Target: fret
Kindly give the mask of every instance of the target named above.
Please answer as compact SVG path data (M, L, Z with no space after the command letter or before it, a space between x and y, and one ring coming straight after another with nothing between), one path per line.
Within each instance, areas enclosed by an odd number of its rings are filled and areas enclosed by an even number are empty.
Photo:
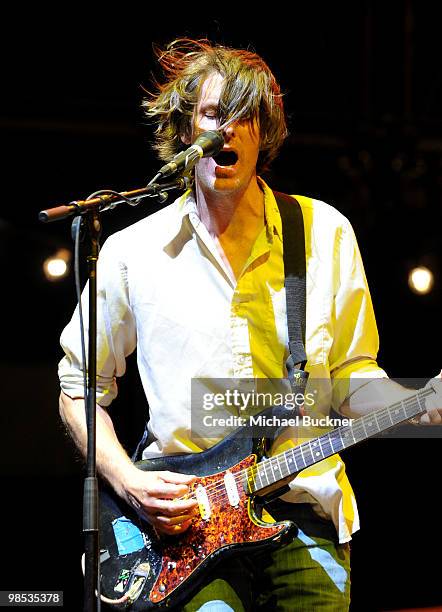
M415 415L411 415L414 416L420 413L420 412L424 412L426 409L426 407L425 398L422 398L421 394L417 394L417 401L419 409L419 413L418 411ZM424 400L421 404L421 400L424 399ZM423 402L423 406L422 404Z
M356 443L366 439L367 437L363 421L363 418L358 418L350 428L352 431L354 440Z
M356 440L353 434L353 430L350 426L340 427L339 429L343 445L343 449L351 445L356 442Z
M257 489L255 475L254 471L258 468L246 468L242 475L242 485L245 492L255 492Z
M333 448L329 434L327 434L322 436L321 435L320 442L323 452L324 457L332 456L335 452Z
M319 461L321 457L324 458L323 453L322 455L322 450L319 439L316 440L308 442L310 450L311 451L314 462ZM312 451L312 447L313 445L313 449Z
M302 468L298 466L298 462L296 460L296 448L292 448L287 451L288 455L289 451L292 456L288 458L288 463L290 463L292 467L290 469L290 474L294 474L295 472L299 472ZM294 464L295 468L293 470L293 466Z
M406 419L411 418L417 414L417 409L420 408L419 400L419 396L416 396L416 398L412 398L404 400L403 404L403 409L405 417Z
M381 410L376 412L376 415L377 421L380 426L380 431L383 431L387 429L391 426L392 422L389 413L388 409L383 409Z
M284 458L286 465L287 469L289 475L290 474L292 473L289 466L287 459L287 452L283 452L285 453L282 453L282 455Z
M386 413L389 418L391 425L394 425L394 423L391 417L391 407L390 407L386 409Z
M256 477L258 477L260 481L260 485L259 488L263 488L264 485L263 484L261 474L260 464L259 463L256 467L255 480L255 489L256 487Z
M271 484L271 483L268 476L266 466L266 460L263 460L258 466L258 471L260 471L262 467L265 477L267 481L267 485L262 485L265 486ZM262 480L261 481L262 483Z
M417 401L416 411L414 415L411 416L414 416L426 412L426 403L425 401L427 397L428 396L436 392L435 391L432 386L431 387L427 389L423 389L417 394L416 395L416 403Z
M407 416L403 402L399 402L391 406L389 410L389 414L393 424L397 424L403 421L403 420L407 418Z
M302 448L303 459L304 459L306 466L309 466L315 463L315 461L309 442L306 442L299 446L301 447L298 448Z
M269 459L272 463L272 470L274 474L275 480L276 481L280 480L283 476L280 465L279 464L278 456L276 456ZM276 475L275 477L275 473L276 471Z
M329 433L328 435L330 439L331 443L332 450L335 452L340 452L345 446L342 439L341 434L341 427L330 432Z
M267 463L271 464L270 465L271 470L272 474L273 481L274 483L276 479L275 476L273 469L272 460L270 459L271 460L267 460Z
M377 422L375 417L375 413L371 413L371 414L365 416L363 420L364 420L364 426L366 433L367 437L370 437L376 434L380 431L377 425Z
M418 407L419 405L415 398L405 399L401 404L402 411L401 418L401 422L412 417L418 412Z
M402 402L403 418L407 419L411 417L415 414L417 406L416 398L411 398L413 399L407 399Z
M284 454L280 454L275 457L275 459L278 463L278 467L281 475L283 477L290 475L290 472L287 465ZM284 459L284 464L283 462Z
M380 427L377 413L379 411L375 411L373 414L374 419L375 419L378 430L380 432L382 428Z
M304 444L302 444L295 448L297 449L300 456L303 461L304 465L305 468L306 466L307 468L308 464L305 459L304 456L303 452L303 448Z

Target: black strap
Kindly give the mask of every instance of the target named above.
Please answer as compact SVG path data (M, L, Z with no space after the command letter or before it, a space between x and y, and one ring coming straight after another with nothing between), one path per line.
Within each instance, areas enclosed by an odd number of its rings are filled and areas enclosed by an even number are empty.
M274 192L275 197L279 210L282 222L283 246L283 253L286 299L287 319L289 342L289 356L286 364L290 381L293 382L293 378L301 377L299 373L303 371L307 361L305 346L306 309L306 267L304 226L302 210L300 204L294 197L278 192Z

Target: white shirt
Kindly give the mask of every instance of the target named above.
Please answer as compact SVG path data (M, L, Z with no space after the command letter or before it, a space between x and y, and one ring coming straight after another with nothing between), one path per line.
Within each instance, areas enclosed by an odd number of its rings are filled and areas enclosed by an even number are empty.
M165 454L202 451L217 440L193 441L190 423L191 380L197 378L284 378L288 342L284 282L281 221L273 193L264 182L260 180L265 196L265 227L258 237L242 273L236 282L232 278L204 224L200 221L193 194L188 192L162 210L111 236L100 251L98 271L97 402L107 407L117 393L116 377L124 375L126 357L137 348L138 367L149 405L149 432L153 441L143 453L144 458ZM378 338L372 305L356 240L348 220L334 208L322 202L301 196L296 197L302 208L305 228L307 284L306 348L310 378L323 379L329 387L329 398L335 408L367 378L387 376L376 364ZM341 542L348 541L359 525L356 503L341 458L336 455L303 471L291 484L291 491L283 497L287 501L312 503L319 514L334 520ZM66 355L60 363L59 371L62 390L70 397L83 397L78 310L60 338ZM288 434L272 450L278 452L296 443ZM87 320L87 294L86 290L82 297L84 313ZM337 390L332 387L337 380L346 381Z

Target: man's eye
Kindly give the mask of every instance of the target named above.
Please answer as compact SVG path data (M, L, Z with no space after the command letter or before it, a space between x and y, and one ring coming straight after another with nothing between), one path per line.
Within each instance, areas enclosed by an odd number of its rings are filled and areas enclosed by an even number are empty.
M216 119L217 117L216 113L205 113L205 117L207 118Z

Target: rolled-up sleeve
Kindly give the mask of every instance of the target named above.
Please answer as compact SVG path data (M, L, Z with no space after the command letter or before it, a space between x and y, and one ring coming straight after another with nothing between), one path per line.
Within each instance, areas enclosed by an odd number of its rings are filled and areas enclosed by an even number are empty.
M333 382L333 408L338 409L345 399L351 395L359 388L374 378L388 377L386 373L376 362L379 345L379 340L373 306L356 237L348 220L342 227L335 260L335 277L336 281L334 307L332 322L333 332L333 341L329 356L330 371Z
M136 349L136 327L129 301L127 267L124 261L124 245L119 241L118 233L108 239L101 250L98 261L97 272L97 374L96 382L97 403L103 406L108 406L117 395L116 377L124 375L126 367L126 357ZM79 314L77 306L71 320L62 333L60 342L65 354L59 365L60 386L63 392L70 397L84 397ZM85 329L86 355L88 350L88 284L82 293L82 306Z

